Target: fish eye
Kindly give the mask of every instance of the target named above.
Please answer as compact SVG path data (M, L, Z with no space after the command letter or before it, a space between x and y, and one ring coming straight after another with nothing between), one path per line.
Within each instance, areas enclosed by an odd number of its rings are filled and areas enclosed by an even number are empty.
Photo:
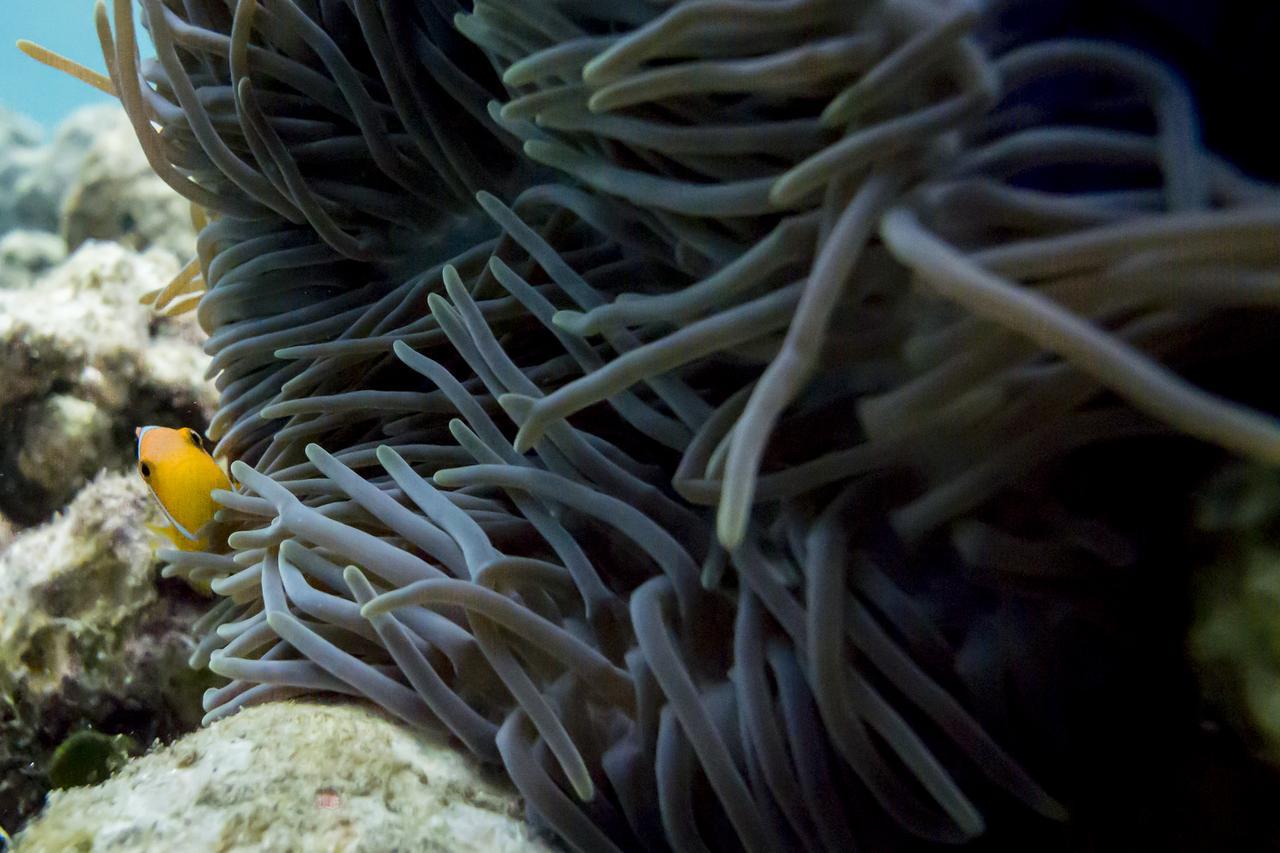
M148 463L144 462L139 463L139 468L141 475L145 478L149 478L151 474L151 469Z
M197 447L203 449L204 446L202 438L197 431L188 429L188 436L193 444Z

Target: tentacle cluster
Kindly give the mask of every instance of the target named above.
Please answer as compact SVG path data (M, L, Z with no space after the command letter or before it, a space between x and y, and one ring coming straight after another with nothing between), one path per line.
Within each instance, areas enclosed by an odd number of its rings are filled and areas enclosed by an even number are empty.
M909 591L916 556L943 542L970 574L1066 576L1133 561L1131 542L1054 501L1037 473L1084 447L1140 435L1181 434L1272 465L1280 458L1280 429L1264 396L1234 401L1196 370L1224 339L1243 353L1267 347L1280 288L1280 197L1203 149L1188 95L1171 73L1129 48L1081 40L1034 44L994 57L970 32L981 16L966 3L737 0L507 2L503 0L141 0L158 59L139 62L129 0L115 0L114 33L103 6L97 15L112 80L158 173L213 216L200 233L198 262L159 301L196 300L223 403L210 429L239 486L218 496L232 533L227 554L165 552L167 572L209 582L219 597L193 659L229 680L204 698L210 720L257 702L321 690L363 696L505 768L537 817L577 849L851 849L855 838L959 841L983 833L989 810L1014 802L1051 819L1064 811L980 723L947 636ZM1012 492L1030 496L1032 523L1012 527L989 507Z

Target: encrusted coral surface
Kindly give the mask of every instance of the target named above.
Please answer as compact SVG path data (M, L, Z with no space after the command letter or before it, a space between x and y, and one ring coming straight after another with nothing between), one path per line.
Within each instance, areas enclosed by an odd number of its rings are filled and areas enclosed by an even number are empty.
M196 344L199 334L187 321L156 320L138 300L141 294L164 284L179 268L171 253L156 248L141 255L115 243L88 242L31 286L20 290L0 290L0 468L6 475L0 482L0 506L11 516L30 525L66 503L91 475L102 468L120 470L133 462L133 426L163 420L174 425L205 423L215 400L214 390L203 375L209 361Z
M158 246L183 259L190 257L195 251L195 234L191 225L189 204L157 178L149 166L134 134L122 111L114 109L101 117L78 170L69 185L60 210L60 233L72 251L88 240L111 240L138 252Z
M66 258L67 250L64 240L58 235L35 230L17 229L4 234L0 239L0 289L17 289L30 286L43 274Z
M156 319L138 298L171 278L194 241L186 203L139 168L140 149L120 108L91 107L70 115L45 145L20 121L0 120L2 179L9 188L0 209L0 241L0 618L0 825L12 830L39 807L51 781L55 749L70 736L114 738L134 744L176 735L197 723L199 694L208 677L188 669L192 623L205 607L199 596L181 581L161 581L148 526L163 520L133 471L134 427L140 423L203 426L214 403L214 390L204 376L209 359L199 349L203 335L191 320ZM58 230L64 209L80 230L73 253Z
M105 472L84 488L66 510L48 524L20 533L0 554L0 823L11 828L39 805L46 789L49 757L63 739L83 727L133 734L143 743L188 729L195 721L203 678L186 665L193 643L191 628L204 603L180 582L161 581L148 526L161 520L143 485L132 475Z
M85 154L103 129L119 122L119 109L110 105L99 105L81 108L70 115L51 134L47 142L41 128L25 117L0 108L0 234L16 227L57 233L62 207L70 187L77 177L83 165Z
M519 799L507 784L446 744L410 729L363 705L287 702L253 709L188 736L136 760L102 786L55 792L43 814L17 840L22 851L54 853L128 850L143 853L201 850L235 853L266 850L427 851L442 853L549 853L553 848L535 838L524 823Z

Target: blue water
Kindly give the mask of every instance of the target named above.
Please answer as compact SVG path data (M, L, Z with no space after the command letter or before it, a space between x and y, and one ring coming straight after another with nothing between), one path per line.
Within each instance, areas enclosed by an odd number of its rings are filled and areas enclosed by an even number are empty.
M67 75L37 63L20 52L14 45L19 38L27 38L95 70L106 72L94 28L92 0L0 0L4 8L0 15L0 106L27 114L50 129L79 105L109 101L109 97Z

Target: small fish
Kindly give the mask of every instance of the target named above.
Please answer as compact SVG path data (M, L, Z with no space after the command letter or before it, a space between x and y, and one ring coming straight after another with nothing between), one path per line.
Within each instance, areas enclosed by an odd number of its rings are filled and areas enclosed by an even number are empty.
M156 426L144 426L134 430L138 440L138 470L171 526L152 528L171 541L176 548L186 551L205 550L210 543L208 527L218 507L210 495L214 489L231 489L228 477L206 449L200 433L188 428L175 429Z

